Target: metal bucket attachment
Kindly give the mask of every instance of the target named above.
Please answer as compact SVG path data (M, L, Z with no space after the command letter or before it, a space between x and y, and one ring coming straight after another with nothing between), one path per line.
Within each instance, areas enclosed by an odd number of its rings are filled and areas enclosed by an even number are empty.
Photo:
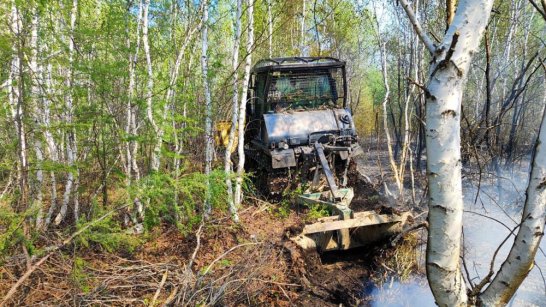
M374 211L367 211L354 213L350 208L350 204L354 196L353 188L339 188L324 153L323 145L316 141L315 147L319 163L316 169L312 187L319 181L319 168L326 178L329 190L322 192L303 194L299 196L299 202L306 205L324 205L331 208L334 216L319 219L317 223L305 226L302 233L296 237L290 238L304 250L313 249L320 251L344 250L370 244L400 233L410 214L409 212L398 214L379 214Z
M316 223L305 226L301 234L290 239L305 250L315 249L319 251L345 250L371 244L391 237L401 232L403 227L411 215L408 211L399 215L393 214L379 214L374 211L354 212L353 217L349 219L341 219L340 216L334 216L322 218Z

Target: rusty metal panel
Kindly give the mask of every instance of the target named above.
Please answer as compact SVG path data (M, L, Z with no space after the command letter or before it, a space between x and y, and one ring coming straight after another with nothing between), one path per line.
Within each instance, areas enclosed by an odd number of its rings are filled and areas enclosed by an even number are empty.
M286 150L275 150L271 152L272 162L272 168L275 169L280 168L295 167L296 163L295 154L293 149L288 149Z

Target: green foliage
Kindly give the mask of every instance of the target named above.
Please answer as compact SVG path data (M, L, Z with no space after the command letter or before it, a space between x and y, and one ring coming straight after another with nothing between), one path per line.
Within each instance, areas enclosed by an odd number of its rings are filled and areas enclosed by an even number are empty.
M226 198L225 175L223 171L219 170L215 170L208 176L200 172L194 172L186 174L177 179L170 174L162 173L154 173L142 179L133 189L132 193L134 194L145 203L145 216L144 225L147 230L159 225L163 222L176 225L182 231L190 230L201 219L199 214L203 209L203 205L207 196L207 180L210 184L209 197L209 201L213 209L226 210Z
M142 239L127 232L120 228L120 223L111 216L110 216L96 223L84 231L78 236L74 240L77 245L87 248L98 246L109 252L119 251L122 250L128 252L133 252L138 245L140 245ZM88 223L93 223L93 221L88 222L82 220L81 219L76 228L80 229ZM97 212L97 216L101 216L105 212Z
M72 270L70 273L70 278L73 283L84 293L88 293L92 288L90 277L86 272L85 269L88 265L88 263L84 259L79 257L75 257L73 263Z
M34 217L36 211L33 207L21 213L15 212L10 206L0 203L0 257L9 253L19 244L22 243L32 255L35 249L32 240L25 235L24 228L24 224L27 219Z
M331 215L331 211L329 207L325 205L317 204L313 204L315 205L309 205L309 210L306 217L307 220L315 220L319 218L329 216Z

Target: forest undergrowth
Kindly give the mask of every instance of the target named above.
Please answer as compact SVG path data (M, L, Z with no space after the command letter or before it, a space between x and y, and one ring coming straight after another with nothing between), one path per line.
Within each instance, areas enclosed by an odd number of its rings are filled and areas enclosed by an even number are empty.
M240 213L240 224L234 224L225 207L217 204L208 220L201 220L197 209L194 216L189 216L184 227L172 222L170 215L181 211L169 209L169 195L164 194L170 187L152 185L146 180L139 199L154 199L154 203L164 203L164 207L145 215L149 220L143 222L143 233L135 233L135 227L123 227L126 208L114 212L85 230L57 250L51 252L51 248L68 235L59 230L49 237L39 236L25 242L24 229L19 229L20 224L7 225L5 234L12 233L11 237L4 236L0 289L2 296L29 270L30 263L49 253L49 258L32 272L31 277L24 281L6 304L16 306L41 304L78 306L101 305L122 305L173 306L202 304L213 305L249 305L270 304L280 306L313 304L319 306L369 304L370 296L362 289L370 282L379 285L393 276L403 279L420 271L415 247L420 239L416 236L409 236L394 248L387 241L375 246L348 251L320 254L316 252L304 252L289 239L306 224L322 214L319 208L305 208L294 205L294 199L287 200L277 205L250 194ZM366 190L367 195L359 199L373 207L382 206L386 200L370 185ZM126 202L126 194L112 189L108 195L113 204ZM104 216L105 210L97 207L95 216ZM90 224L81 221L76 230ZM192 187L185 186L188 194Z

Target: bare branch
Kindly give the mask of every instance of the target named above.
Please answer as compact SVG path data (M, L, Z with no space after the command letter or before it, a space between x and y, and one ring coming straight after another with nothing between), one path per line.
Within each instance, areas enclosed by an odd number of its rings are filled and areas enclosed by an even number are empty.
M421 25L417 19L414 12L410 5L410 3L406 0L399 0L402 4L402 6L420 39L431 54L434 54L436 50L436 46L435 46L430 38L424 31Z
M58 244L43 249L48 253L28 269L10 289L3 299L0 303L0 307L5 306L10 299L15 293L19 287L28 279L35 270L49 258L52 254L60 249L72 241L76 237L85 231L92 226L103 220L109 216L113 213L122 209L129 205L124 205L108 212L104 215L97 219L89 223L74 233L69 237Z
M546 0L541 0L541 3L543 7L543 9L540 8L534 0L529 0L529 1L532 5L540 14L544 19L546 22Z
M472 290L469 295L470 296L474 296L478 295L483 287L487 284L491 282L491 278L494 274L495 273L494 269L494 265L496 257L501 248L513 234L517 228L518 229L521 225L521 222L520 224L516 225L505 238L497 248L494 253L490 263L490 267L487 276L482 279ZM523 218L522 221L524 220Z

